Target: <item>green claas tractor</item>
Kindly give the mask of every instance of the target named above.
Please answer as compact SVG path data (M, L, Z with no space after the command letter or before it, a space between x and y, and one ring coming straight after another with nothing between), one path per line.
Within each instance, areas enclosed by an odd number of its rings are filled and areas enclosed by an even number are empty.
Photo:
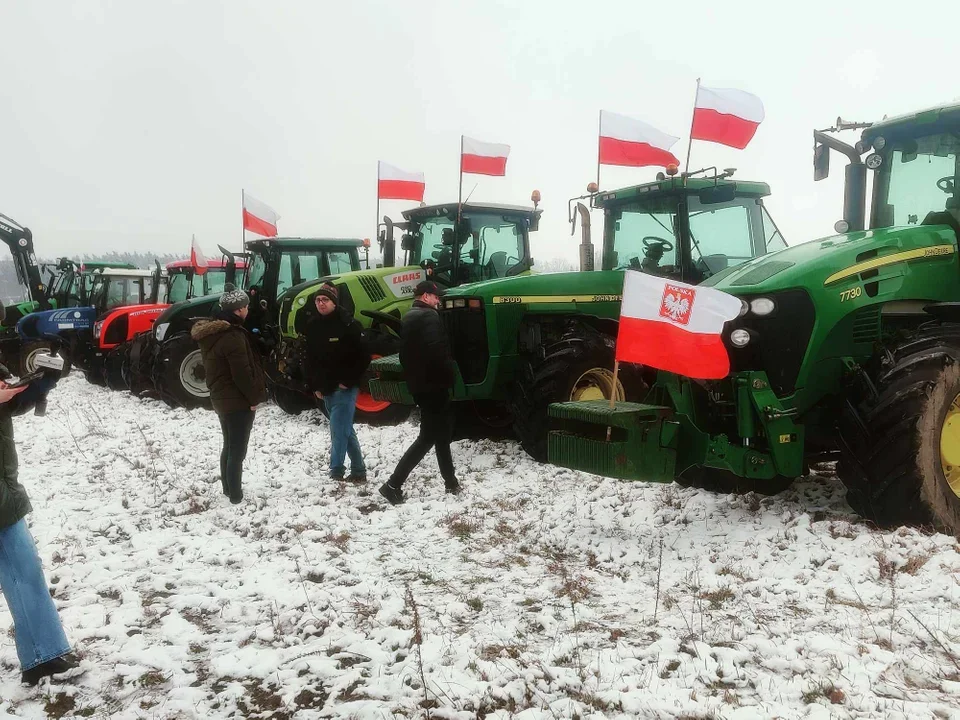
M245 264L240 284L250 295L251 303L246 325L258 340L257 347L267 359L278 339L277 317L280 297L289 289L318 278L359 271L361 267L360 249L366 249L366 242L357 239L293 238L264 238L245 242L245 252L236 253L220 248L224 255L234 261L243 260ZM152 368L154 389L170 406L209 407L210 401L199 347L190 336L190 329L196 319L209 316L215 311L220 296L216 293L173 304L159 315L149 336L138 339L131 352L132 362Z
M767 184L732 180L732 169L706 177L664 177L643 185L584 196L604 214L602 270L592 271L594 253L587 207L577 204L582 226L581 271L499 278L462 287L447 293L443 315L458 369L453 399L473 404L490 419L512 427L527 453L544 462L547 455L548 405L558 401L616 397L645 388L645 379L634 369L625 369L614 384L613 355L625 269L634 269L694 284L786 245L762 202L770 192ZM372 362L370 389L375 400L412 404L397 355Z
M280 340L274 362L269 365L277 402L290 413L318 406L306 384L302 335L307 322L317 315L313 299L321 283L329 279L338 289L341 305L352 313L364 327L364 337L368 351L375 357L392 355L398 351L400 318L412 306L414 286L428 277L447 287L526 275L532 266L528 233L537 230L540 213L538 208L484 203L448 203L403 211L404 222L395 223L384 217L385 228L381 236L385 267L320 279L289 289L280 299ZM410 406L370 397L365 378L357 402L358 422L382 424L404 420L410 412ZM402 267L396 267L395 229L402 231L400 251L404 254ZM534 192L534 202L539 201L539 194Z
M960 106L956 103L856 127L864 128L854 147L827 133L850 124L815 133L815 179L827 176L831 149L847 156L844 218L836 226L837 234L774 253L714 275L705 283L743 300L741 317L726 324L723 332L732 371L723 381L698 382L664 372L655 373L649 390L611 408L604 402L558 403L549 409L556 426L549 434L549 460L556 464L627 479L685 483L721 490L777 491L802 474L811 462L834 457L852 509L878 524L932 526L960 536ZM865 223L866 170L873 171L870 223Z

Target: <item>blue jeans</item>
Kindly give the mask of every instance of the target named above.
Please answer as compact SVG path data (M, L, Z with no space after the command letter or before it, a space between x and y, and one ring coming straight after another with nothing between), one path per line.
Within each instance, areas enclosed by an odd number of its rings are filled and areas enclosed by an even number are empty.
M55 606L49 592L35 544L23 519L12 525L0 529L0 585L13 618L17 651L22 670L26 671L45 662L69 653L71 649L66 637Z
M359 388L350 389L339 389L330 395L324 395L323 399L329 416L331 443L330 476L334 478L341 478L345 475L344 459L349 456L352 475L366 475L366 470L359 443L353 427L356 404Z

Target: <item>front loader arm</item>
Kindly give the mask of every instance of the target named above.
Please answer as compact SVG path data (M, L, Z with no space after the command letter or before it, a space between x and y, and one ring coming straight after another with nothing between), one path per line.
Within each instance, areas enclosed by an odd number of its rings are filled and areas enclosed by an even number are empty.
M7 216L0 214L0 237L8 246L14 261L18 279L21 285L27 288L31 299L39 304L42 310L49 310L51 306L48 299L46 290L36 258L32 237L32 232Z

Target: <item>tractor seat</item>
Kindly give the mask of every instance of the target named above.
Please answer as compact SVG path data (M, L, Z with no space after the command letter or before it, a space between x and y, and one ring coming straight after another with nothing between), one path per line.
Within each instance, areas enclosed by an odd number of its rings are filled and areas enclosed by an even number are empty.
M505 276L507 267L506 268L507 253L503 251L493 252L488 261L487 266L490 273L491 277L497 278L501 278Z
M942 211L932 211L927 214L920 225L946 225L950 227L955 234L956 238L960 241L960 221L954 213L958 211L949 209Z

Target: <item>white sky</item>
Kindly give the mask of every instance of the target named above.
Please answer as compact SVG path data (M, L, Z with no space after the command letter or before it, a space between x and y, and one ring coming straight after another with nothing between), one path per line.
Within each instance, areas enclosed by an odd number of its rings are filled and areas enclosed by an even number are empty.
M532 243L535 258L576 257L576 242L566 223L566 202L595 177L598 109L630 114L682 139L673 150L683 158L697 76L707 86L743 88L762 97L767 118L745 152L695 142L691 166L738 167L737 178L769 181L774 194L767 204L791 245L830 233L841 209L842 161L835 155L831 180L812 182L812 128L831 126L838 115L867 121L960 97L957 69L959 2L806 2L785 10L768 1L655 3L614 0L597 3L452 0L354 0L337 4L306 0L152 1L134 0L5 0L0 7L2 90L0 97L0 137L5 162L0 178L0 211L32 228L40 256L124 249L187 252L193 232L209 257L218 245L239 247L241 187L277 209L282 235L373 236L377 159L427 176L426 202L456 201L459 135L512 145L506 178L465 176L465 194L477 184L473 199L526 204L534 187L542 192L543 221ZM654 169L603 168L604 189L652 180ZM385 201L380 212L398 216L407 203Z

